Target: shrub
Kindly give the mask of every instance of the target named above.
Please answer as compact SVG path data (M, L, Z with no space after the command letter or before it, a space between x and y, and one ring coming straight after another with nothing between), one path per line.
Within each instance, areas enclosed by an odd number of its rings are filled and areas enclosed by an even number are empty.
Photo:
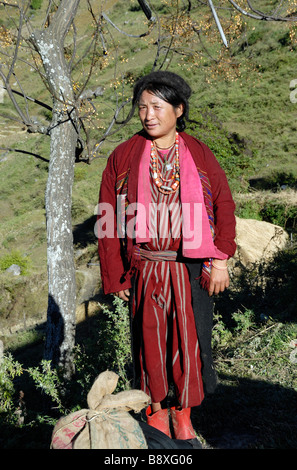
M129 309L128 304L115 296L113 303L114 308L112 309L105 305L102 305L102 309L107 318L104 326L100 331L99 345L101 346L101 359L106 360L106 363L110 369L115 371L119 376L119 382L118 387L129 388L129 380L127 372L132 360L130 336L130 326Z
M248 172L252 167L252 159L248 156L247 147L248 143L246 142L237 135L229 135L215 115L207 109L198 110L194 109L190 117L191 121L187 126L187 131L194 136L206 144L214 154L223 169L226 173L232 190L243 190L244 180ZM248 183L244 184L247 188Z
M0 413L7 412L13 408L14 404L14 384L13 382L14 378L21 375L23 371L21 364L14 360L11 354L7 354L7 355L0 357Z
M41 389L41 390L55 402L60 412L65 411L61 400L61 380L57 370L52 368L51 361L42 360L39 367L32 367L27 370L29 374L32 378L37 388Z
M237 214L240 217L246 219L251 219L262 220L262 218L260 214L261 208L260 204L256 201L252 200L248 200L246 201L240 201L240 202L236 204Z
M4 271L12 265L15 264L21 267L21 274L24 275L28 274L29 269L31 264L31 261L29 257L22 255L19 251L15 250L10 253L5 255L0 258L0 271Z
M42 0L31 0L30 8L34 9L32 10L37 10L41 8L42 4Z
M297 223L297 207L289 205L285 202L283 203L274 203L266 204L266 206L261 209L260 214L263 220L280 226L288 230L288 229L295 230Z

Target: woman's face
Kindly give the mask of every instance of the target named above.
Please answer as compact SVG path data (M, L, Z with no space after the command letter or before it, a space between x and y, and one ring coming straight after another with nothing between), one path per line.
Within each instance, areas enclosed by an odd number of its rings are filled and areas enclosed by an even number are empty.
M139 117L145 130L152 138L156 139L164 137L170 137L174 136L176 131L176 124L177 118L183 114L183 106L182 104L177 107L174 107L169 103L150 92L145 90L141 95L139 101Z

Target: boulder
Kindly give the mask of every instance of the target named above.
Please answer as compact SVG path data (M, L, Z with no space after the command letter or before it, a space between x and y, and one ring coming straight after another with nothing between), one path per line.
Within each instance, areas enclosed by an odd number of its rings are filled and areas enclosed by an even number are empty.
M12 264L10 267L5 270L5 272L10 273L16 276L19 276L21 274L21 270L20 266L16 264Z
M280 250L284 249L289 239L289 235L282 227L263 221L252 219L244 219L236 217L236 238L237 248L234 259L240 261L244 266L270 259Z

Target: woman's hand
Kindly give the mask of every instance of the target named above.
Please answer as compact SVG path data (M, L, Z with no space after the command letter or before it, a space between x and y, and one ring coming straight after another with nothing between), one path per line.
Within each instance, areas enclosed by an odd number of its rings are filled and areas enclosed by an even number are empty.
M119 292L114 293L114 295L125 301L128 301L130 296L130 290L128 289L124 289L126 290L117 291Z
M222 260L214 259L213 262L210 277L209 295L217 294L224 291L225 289L229 287L229 275L227 267L227 260Z

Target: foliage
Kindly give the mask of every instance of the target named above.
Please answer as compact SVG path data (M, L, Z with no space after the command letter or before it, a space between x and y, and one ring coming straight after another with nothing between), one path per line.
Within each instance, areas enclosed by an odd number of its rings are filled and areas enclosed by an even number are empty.
M113 306L101 305L102 311L102 317L100 321L100 327L96 332L95 339L85 343L84 351L81 345L75 346L75 365L76 371L73 384L65 380L59 370L52 367L51 361L43 360L36 366L27 368L14 359L11 353L5 354L0 363L0 414L5 413L11 421L18 407L16 403L16 393L14 381L15 377L22 375L29 376L33 381L35 388L40 390L43 397L47 397L55 406L60 413L66 413L69 408L75 409L77 405L83 406L90 388L99 371L101 372L107 369L112 370L119 375L119 379L116 392L122 390L130 388L130 378L128 372L131 365L131 351L129 317L128 307L120 298L114 298Z
M233 272L230 289L216 301L216 312L213 333L213 344L216 366L219 372L226 373L239 377L249 377L269 383L279 384L297 391L297 384L295 371L296 365L297 327L295 319L296 309L296 291L297 285L295 277L297 257L295 244L280 252L269 262L263 262L247 269L241 266L240 276Z
M39 366L26 368L16 360L11 353L5 353L0 360L0 414L10 412L9 416L11 417L18 408L18 404L16 404L16 395L14 379L24 374L30 376L33 380L37 389L41 389L44 394L51 398L61 412L65 411L61 399L61 392L59 388L61 385L57 370L52 369L50 361L42 360Z
M252 269L242 269L240 275L234 273L229 291L216 298L213 334L213 349L216 369L219 375L221 386L233 383L229 393L225 393L222 407L219 412L216 407L223 399L220 388L213 401L205 400L207 412L206 425L203 424L203 406L198 419L200 431L211 440L212 432L216 433L219 428L221 416L225 409L228 414L228 423L235 419L230 414L230 407L237 406L233 398L242 380L257 388L257 393L262 392L264 401L265 390L269 386L282 387L287 394L297 390L295 369L296 365L297 326L295 321L296 291L296 245L275 256L271 263L265 263ZM5 354L0 366L1 390L1 426L9 422L15 439L18 434L27 442L22 432L28 433L28 427L36 433L42 426L47 425L44 439L49 439L58 414L63 414L85 406L86 396L96 376L103 370L114 370L120 377L118 390L130 388L129 377L129 369L131 365L131 352L128 306L116 297L112 303L102 305L98 318L94 320L86 337L82 337L76 348L75 355L76 374L71 382L64 382L59 377L59 371L53 370L48 362L42 361L35 367L24 367L9 354ZM42 396L49 397L57 408L45 412L41 401L34 415L28 409L24 423L16 423L16 413L18 409L17 392L20 386L19 379L26 379L28 375L33 381L33 386L42 392ZM278 441L275 441L275 434L269 435L264 420L261 425L257 416L259 406L245 401L236 416L244 420L244 409L249 415L249 422L256 422L262 433L254 447L258 448L265 444L277 448L282 445L291 446L296 444L284 430L278 429ZM276 409L280 406L279 395L276 388L270 396L269 406ZM37 446L49 446L40 435L35 441ZM242 397L247 393L247 389L241 387L238 391ZM215 431L211 431L213 418L216 424Z
M278 191L285 188L297 189L297 179L295 175L290 171L286 171L282 170L278 171L274 170L264 178L262 178L259 180L255 179L252 184L254 188L259 188L265 190L270 190L274 192Z
M6 412L13 409L14 383L13 382L14 378L21 375L23 371L21 364L14 360L11 354L7 354L7 355L0 357L0 413Z
M215 360L219 370L222 372L232 367L232 373L239 377L248 376L252 373L254 378L263 379L270 383L277 383L296 390L297 388L296 374L294 372L296 365L296 352L294 349L296 346L296 326L293 324L285 324L270 317L262 316L262 322L256 325L256 323L250 324L250 315L255 313L247 310L236 313L237 325L233 330L232 337L230 334L229 342L225 341L218 344L215 350L216 359ZM228 328L224 325L225 330L224 337L227 337Z
M224 321L222 314L216 313L214 316L214 324L212 340L212 344L213 348L223 348L233 343L234 339L234 335L238 334L243 335L253 327L255 327L254 316L253 310L249 309L245 309L243 313L241 310L232 313L231 318L234 322L235 326L230 329Z
M12 265L15 264L21 267L21 274L24 275L28 274L31 265L31 261L29 257L27 256L22 255L18 250L14 250L8 254L4 255L0 258L0 271L4 271Z
M37 10L41 8L42 6L42 1L44 0L31 0L30 8L34 9L32 10Z
M63 405L61 399L61 392L58 387L61 387L61 379L59 376L58 370L52 368L51 361L42 360L39 367L31 367L26 370L32 378L37 388L39 388L56 403L60 412L64 411Z
M71 406L78 404L83 407L86 397L95 379L99 373L105 370L111 370L118 374L119 378L115 392L131 388L131 368L132 362L130 332L130 319L129 310L127 304L118 298L114 298L111 304L108 302L100 305L100 314L92 323L91 334L83 335L75 347L75 353L74 357L75 367L75 375L71 387Z
M99 345L101 352L101 356L108 366L119 375L119 381L118 386L121 388L129 388L130 379L127 375L127 369L131 364L132 359L131 352L130 329L130 318L128 305L122 300L115 296L113 303L114 309L111 308L106 305L102 305L102 309L107 318L104 327L99 330Z
M297 207L290 206L284 201L283 203L279 203L275 202L270 204L266 206L261 209L260 213L262 220L278 225L287 229L292 229L296 232L297 220Z
M246 143L235 135L229 134L213 112L206 108L202 109L197 107L192 110L190 117L190 121L186 130L207 145L212 151L218 160L220 164L228 176L228 179L233 191L237 191L244 188L243 178L249 175L253 168L253 159L247 154ZM249 185L246 180L246 187Z
M223 316L218 313L217 312L214 316L214 324L212 338L212 347L215 348L219 345L223 345L229 344L229 343L232 339L232 333L226 326L222 318L222 317Z
M230 327L234 323L231 319L230 312L241 312L244 307L245 315L252 314L251 318L245 320L247 325L251 321L257 325L262 322L262 317L267 318L272 318L282 322L286 321L291 322L296 322L296 300L297 280L294 274L297 266L297 243L289 242L287 246L282 250L276 253L272 259L268 260L264 260L245 267L239 262L235 263L231 271L232 281L232 288L225 292L220 298L217 304L224 323Z
M238 216L244 219L251 219L262 220L262 218L260 214L261 206L259 202L257 201L252 200L249 200L241 202L236 206Z
M198 35L191 30L194 21L190 22L185 12L176 8L177 1L151 2L168 17L162 18L162 39L152 35L133 42L114 31L106 54L96 51L96 66L89 82L89 87L104 86L104 96L93 100L92 110L87 99L81 109L84 122L90 129L91 144L99 139L120 104L131 95L131 87L136 78L152 69L156 49L160 47L157 65L182 73L193 87L192 116L199 124L189 128L191 132L209 145L226 171L234 191L245 191L250 175L259 177L260 189L274 190L283 184L296 188L296 104L289 102L289 82L296 77L296 27L266 22L251 22L235 14L231 24L226 16L227 10L219 12L232 47L224 51L208 7L195 10L192 19L197 21ZM283 397L291 397L296 401L296 363L290 361L295 352L296 324L296 245L277 255L272 262L253 267L232 277L232 289L217 299L213 337L214 354L221 385L229 384L221 406L221 387L207 409L206 428L216 436L221 423L222 428L246 413L246 429L259 428L258 448L265 444L274 447L296 446L296 425L291 425L292 403ZM58 372L45 363L30 369L30 377L39 391L52 399L60 412L81 405L96 375L106 367L121 373L120 387L129 386L127 372L130 362L128 319L123 310L116 312L119 307L108 305L93 331L76 348L75 361L76 373L72 384L61 383ZM39 247L42 241L39 233L44 233L44 213L39 215L37 228L34 209L38 206L42 211L47 164L28 156L13 162L10 153L8 161L1 161L1 206L2 244L5 249L23 244L21 252L29 252L41 266ZM77 219L93 214L101 173L106 162L93 160L92 167L82 170L76 166L75 175L73 214ZM20 380L28 377L28 370L6 353L0 365L1 391L1 416L14 421ZM264 219L285 226L296 226L296 206L279 203L263 202L259 198L255 201L240 204L240 216ZM30 429L37 429L35 445L48 447L48 434L40 431L45 421L52 426L57 416L52 408L48 418L37 398L36 406L41 411L18 428L12 427L9 432L15 437L21 436L23 445L32 446ZM9 143L48 158L49 148L46 137L23 133L20 125L20 134L12 129L8 137ZM114 21L127 31L138 34L143 25L138 4L134 0L124 18L120 1L109 13ZM23 89L33 97L47 101L37 74L26 68L24 60L21 71ZM12 16L8 24L1 12L1 24L13 27L12 33L1 27L1 38L4 49L15 44L13 36L15 25ZM106 142L104 156L119 142L139 128L132 122L117 134L118 138ZM51 111L33 107L33 114L48 127L52 115ZM76 91L83 87L87 59L74 78L73 85ZM79 37L83 37L90 24L82 10L78 27ZM102 22L102 32L105 38L111 36L109 24ZM38 9L30 19L34 28L38 17ZM267 435L279 423L273 439ZM175 13L179 19L178 29L174 30ZM5 427L3 445L7 444L8 431ZM254 394L255 390L262 390L261 400ZM71 45L65 49L70 59L72 51ZM219 421L224 410L227 415L226 421ZM83 39L76 44L83 50L85 43ZM269 407L272 411L270 422L266 414ZM5 102L5 112L11 110L11 106ZM270 176L275 167L279 176ZM172 38L172 51L166 52ZM10 130L7 121L2 127ZM287 170L280 179L280 170ZM35 106L32 100L25 105ZM194 2L180 2L187 6ZM270 186L263 188L269 179ZM118 318L122 311L123 321ZM68 394L63 392L69 386Z
M240 331L246 331L248 330L255 325L254 320L254 312L251 310L247 309L243 312L241 311L235 312L232 314L232 318L234 319L236 323L236 327L234 329L235 332Z

